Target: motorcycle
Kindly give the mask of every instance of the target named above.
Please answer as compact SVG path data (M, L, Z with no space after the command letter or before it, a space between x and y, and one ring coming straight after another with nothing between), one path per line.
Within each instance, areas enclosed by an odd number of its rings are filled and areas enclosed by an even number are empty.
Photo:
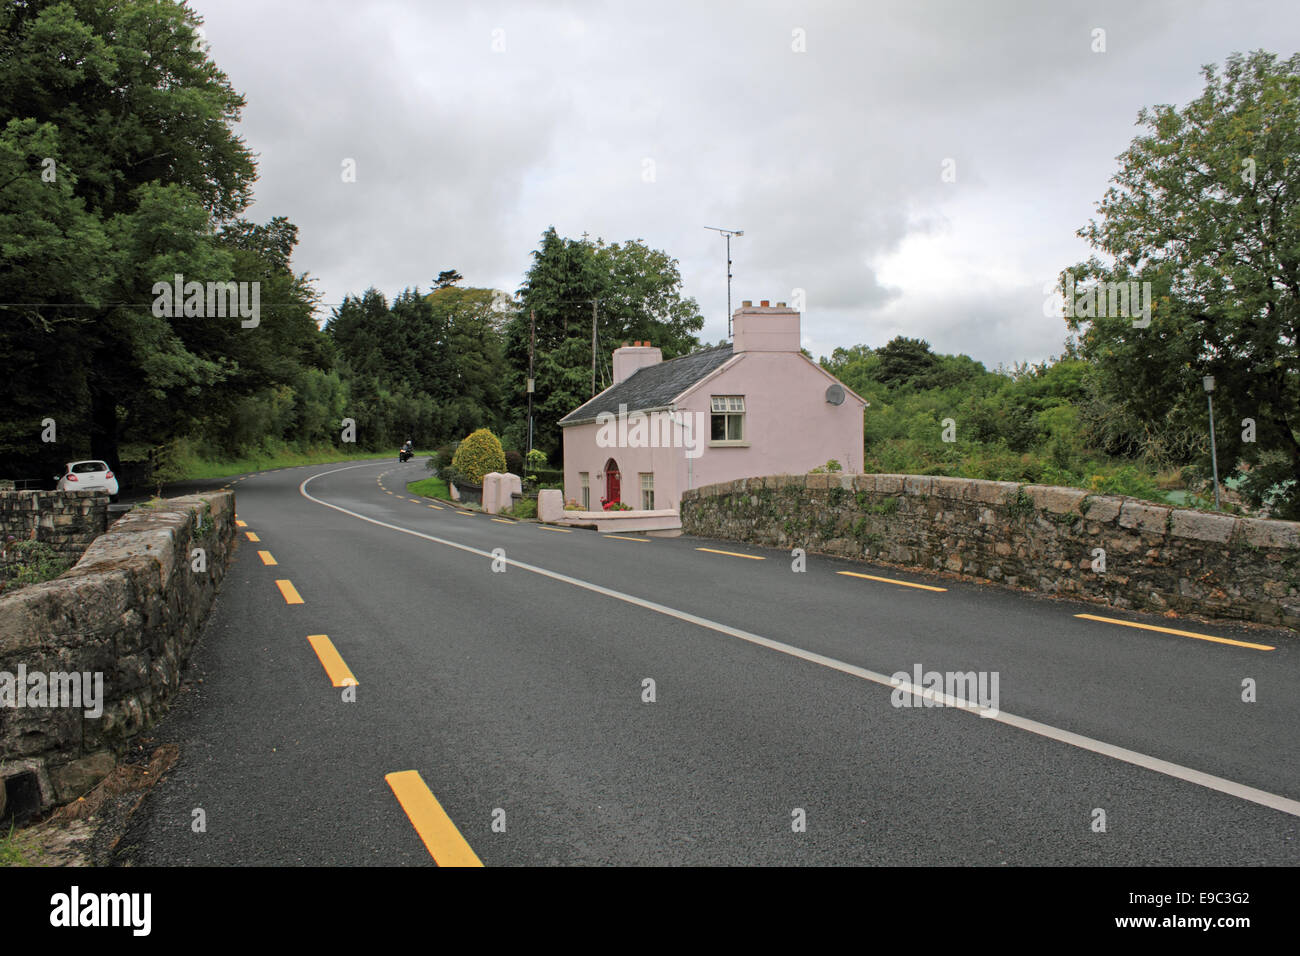
M413 451L403 448L399 450L399 463L405 463L413 458Z

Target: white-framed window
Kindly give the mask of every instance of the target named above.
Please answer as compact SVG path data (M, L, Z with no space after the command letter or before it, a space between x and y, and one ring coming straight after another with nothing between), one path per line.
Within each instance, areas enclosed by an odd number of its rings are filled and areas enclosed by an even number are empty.
M584 511L590 510L590 472L579 472L580 482L581 506Z
M713 395L711 399L711 424L710 439L714 442L740 442L744 440L745 434L744 424L745 410L744 396L734 395Z
M653 473L640 473L641 506L643 510L654 510L655 506L654 501L654 477Z

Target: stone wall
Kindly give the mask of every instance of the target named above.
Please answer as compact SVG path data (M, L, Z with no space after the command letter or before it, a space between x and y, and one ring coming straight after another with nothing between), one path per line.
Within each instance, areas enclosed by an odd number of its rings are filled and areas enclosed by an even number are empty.
M57 492L51 491L10 491L0 491L0 563L4 563L12 553L4 548L10 535L18 541L35 540L47 543L60 555L73 561L78 559L94 539L106 531L109 499L107 493L100 491Z
M1124 497L1097 495L1076 489L945 477L886 475L811 474L744 479L688 490L681 503L682 528L686 533L941 571L1127 608L1155 611L1173 610L1219 618L1239 619L1300 629L1300 524L1172 508ZM1105 572L1094 571L1095 549L1105 550Z
M113 767L114 757L133 735L156 721L179 688L182 668L189 656L227 566L235 541L234 493L220 492L168 500L158 507L137 506L92 543L75 567L59 578L0 597L0 680L19 673L102 673L102 715L88 718L81 707L0 707L0 782L19 773L34 774L40 785L42 807L77 798Z

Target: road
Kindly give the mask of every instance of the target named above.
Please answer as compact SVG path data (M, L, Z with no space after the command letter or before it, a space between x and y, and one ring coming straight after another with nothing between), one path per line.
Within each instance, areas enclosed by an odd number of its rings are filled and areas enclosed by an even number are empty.
M1293 865L1300 861L1300 640L1292 633L1131 615L984 586L811 555L800 572L788 553L702 539L568 532L436 507L405 492L405 482L427 476L422 459L286 469L234 479L241 541L191 666L189 686L152 736L180 744L181 761L147 796L119 847L118 861L142 865L462 865L830 865ZM900 707L889 675L916 670L997 674L997 716L958 706ZM1120 620L1195 633L1215 640L1131 627ZM1247 678L1258 699L1242 701Z

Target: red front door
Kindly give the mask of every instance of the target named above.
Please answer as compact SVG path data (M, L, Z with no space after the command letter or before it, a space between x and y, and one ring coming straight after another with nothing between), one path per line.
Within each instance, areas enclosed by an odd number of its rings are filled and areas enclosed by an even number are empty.
M606 479L606 503L621 502L621 481L617 463L611 458L605 465Z

